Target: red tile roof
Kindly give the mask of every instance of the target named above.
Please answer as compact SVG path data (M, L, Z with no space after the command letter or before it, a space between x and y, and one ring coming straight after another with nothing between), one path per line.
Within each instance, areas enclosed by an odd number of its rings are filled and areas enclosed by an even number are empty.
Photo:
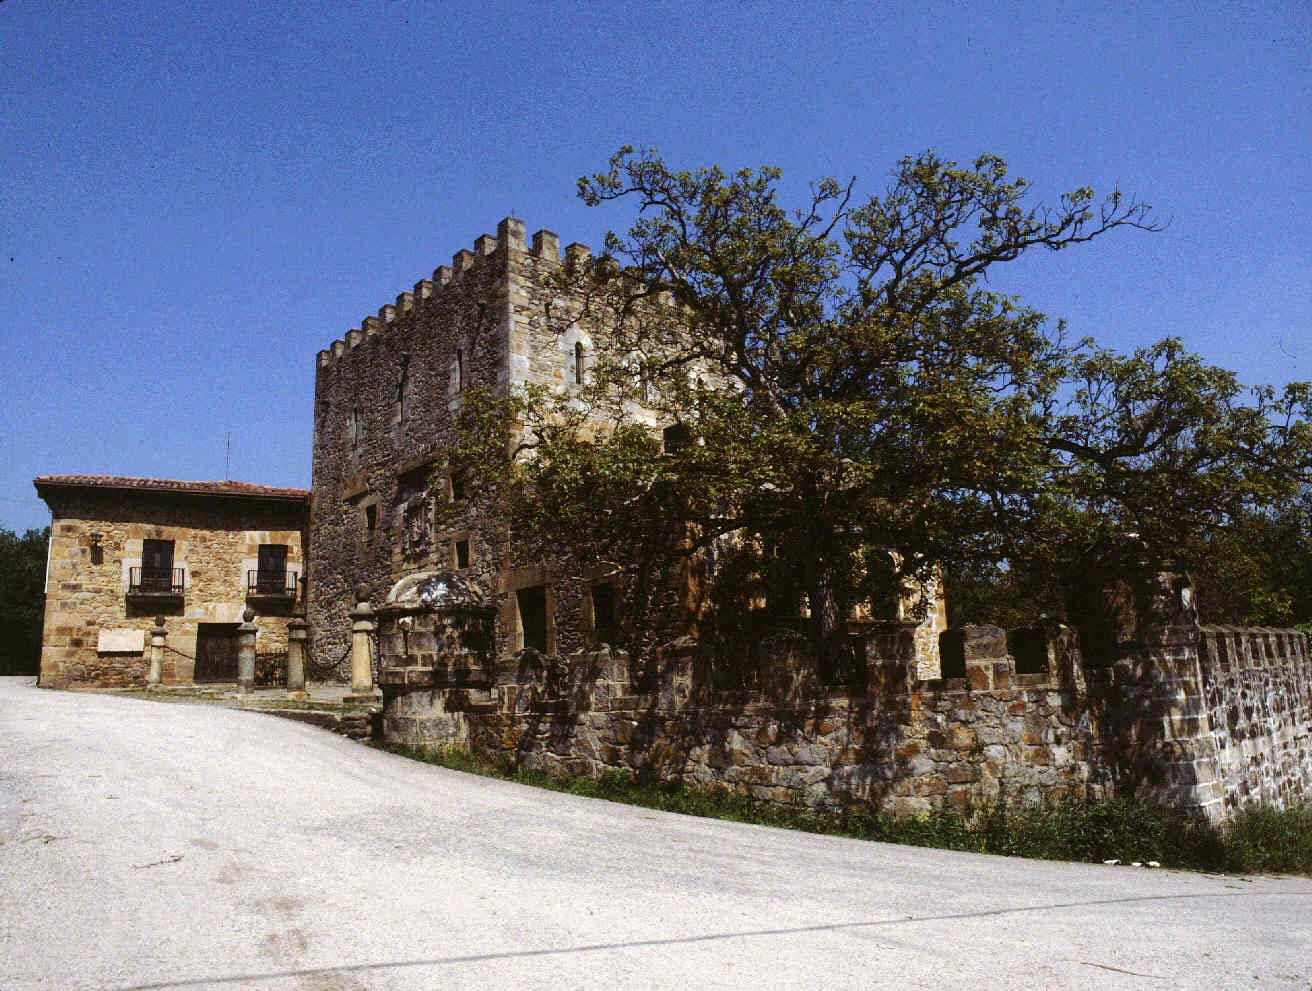
M167 479L115 476L62 474L36 477L34 484L39 490L45 486L121 489L203 495L236 496L285 500L307 500L310 492L303 489L267 486L241 481L190 481Z

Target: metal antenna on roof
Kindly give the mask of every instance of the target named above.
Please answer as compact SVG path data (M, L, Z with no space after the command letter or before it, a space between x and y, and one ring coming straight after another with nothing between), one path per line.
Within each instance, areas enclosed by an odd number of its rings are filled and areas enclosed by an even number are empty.
M226 435L225 448L225 481L230 481L230 460L231 434L229 430Z

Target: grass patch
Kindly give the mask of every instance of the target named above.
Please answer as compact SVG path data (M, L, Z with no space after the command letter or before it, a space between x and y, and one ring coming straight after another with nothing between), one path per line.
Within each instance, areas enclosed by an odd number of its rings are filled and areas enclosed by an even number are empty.
M684 814L907 845L1043 859L1094 862L1117 859L1124 863L1157 861L1165 867L1242 873L1261 872L1312 874L1312 807L1279 810L1268 806L1251 806L1238 813L1224 830L1199 822L1179 810L1126 799L1092 800L1059 797L1037 805L1016 806L1002 800L991 806L962 812L942 808L919 817L895 818L882 812L859 809L832 812L780 806L722 788L693 787L674 783L643 783L615 771L599 778L557 777L479 758L460 748L415 749L392 744L372 743L378 749L448 768L566 793Z

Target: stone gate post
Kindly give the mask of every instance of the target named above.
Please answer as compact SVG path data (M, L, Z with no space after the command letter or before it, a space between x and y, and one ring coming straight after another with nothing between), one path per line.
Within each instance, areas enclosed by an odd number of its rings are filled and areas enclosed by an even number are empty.
M358 697L373 697L374 687L372 678L373 660L373 635L376 627L373 608L369 601L369 586L361 582L354 589L355 604L349 614L352 621L351 680L351 694Z
M308 635L308 624L303 618L295 617L287 623L288 640L286 689L289 695L295 698L306 698L304 665L305 657L305 647Z
M165 628L165 617L160 615L155 618L155 626L150 632L150 654L147 681L148 688L157 688L162 681L163 661L167 632Z
M255 669L255 644L258 628L254 622L255 612L248 607L243 613L243 623L238 626L238 694L250 694L253 688Z
M1101 590L1082 605L1080 636L1086 663L1085 671L1104 756L1117 794L1179 807L1215 822L1224 814L1215 740L1212 735L1200 660L1200 628L1192 585L1188 575L1158 564L1130 559L1101 575Z

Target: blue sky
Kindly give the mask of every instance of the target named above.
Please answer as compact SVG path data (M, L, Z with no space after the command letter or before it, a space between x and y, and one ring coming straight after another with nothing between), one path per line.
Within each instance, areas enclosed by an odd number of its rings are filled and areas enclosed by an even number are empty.
M1134 191L1172 221L1162 234L1127 233L998 271L992 285L1110 345L1128 349L1169 334L1252 383L1312 378L1312 10L1305 3L1206 4L538 3L60 3L8 0L0 5L0 526L21 530L49 519L30 484L35 474L71 472L223 478L226 435L232 434L231 477L264 483L309 486L314 354L510 214L591 245L628 220L622 206L590 210L575 199L575 182L623 144L654 145L676 165L781 166L791 192L822 175L857 176L866 194L882 189L897 158L931 147L958 162L998 153L1047 199L1081 184Z

